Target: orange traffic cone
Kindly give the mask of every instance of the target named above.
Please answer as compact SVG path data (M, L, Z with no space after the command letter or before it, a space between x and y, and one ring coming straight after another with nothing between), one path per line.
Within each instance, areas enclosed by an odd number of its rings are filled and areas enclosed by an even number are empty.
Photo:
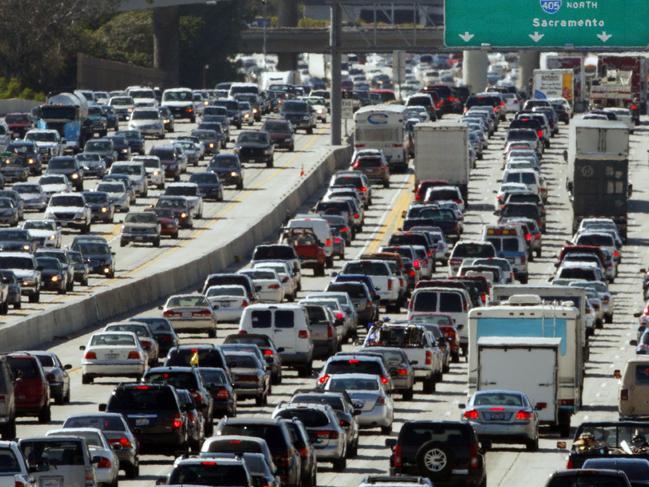
M305 172L303 164L301 167L300 173L300 177L304 177L305 176Z

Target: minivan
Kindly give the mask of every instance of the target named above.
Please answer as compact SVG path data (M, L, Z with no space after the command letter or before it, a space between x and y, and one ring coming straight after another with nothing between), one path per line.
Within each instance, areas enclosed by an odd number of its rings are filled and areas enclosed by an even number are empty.
M618 410L620 419L637 419L649 417L649 403L647 400L649 393L649 358L632 358L627 362L622 375L619 370L615 370L615 376L621 378L621 382L618 397Z
M258 304L245 307L239 325L239 334L255 333L265 335L272 339L277 347L284 365L292 366L298 370L300 377L309 377L312 371L313 349L313 343L309 329L308 315L304 307L296 304Z

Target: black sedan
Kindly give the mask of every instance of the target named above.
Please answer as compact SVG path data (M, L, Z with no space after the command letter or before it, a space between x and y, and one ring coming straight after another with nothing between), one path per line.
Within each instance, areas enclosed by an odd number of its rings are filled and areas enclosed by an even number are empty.
M223 201L224 197L223 192L223 188L218 175L213 172L201 172L199 173L193 173L190 177L189 182L197 184L199 193L204 199L210 199L216 201Z
M237 155L235 154L218 154L211 159L208 165L207 170L216 174L223 185L235 185L236 189L240 190L244 188L243 179L243 167Z
M238 155L241 162L265 162L268 168L274 167L274 148L269 135L267 132L252 130L241 131L238 137L234 150Z
M8 286L8 291L7 304L12 305L14 309L21 309L21 295L22 295L20 282L17 278L13 271L7 270L0 270L0 279L2 283Z
M50 257L37 257L37 268L41 275L41 289L55 291L61 294L66 294L68 289L67 278L67 272L56 258Z

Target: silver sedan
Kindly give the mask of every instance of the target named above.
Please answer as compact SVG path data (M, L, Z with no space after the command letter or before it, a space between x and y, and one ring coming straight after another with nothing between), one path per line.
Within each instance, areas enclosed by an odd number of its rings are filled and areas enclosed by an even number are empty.
M544 408L543 404L532 405L525 393L511 390L484 390L475 392L466 406L460 403L460 408L464 409L462 420L469 422L473 427L484 448L489 448L492 442L503 443L523 443L528 451L538 451L539 434L538 429L539 420L536 410Z

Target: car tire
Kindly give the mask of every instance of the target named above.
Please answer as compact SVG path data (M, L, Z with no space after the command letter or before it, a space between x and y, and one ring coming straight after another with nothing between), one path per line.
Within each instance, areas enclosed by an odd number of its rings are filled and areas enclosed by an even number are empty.
M165 184L164 182L162 183L157 185L157 189L162 190L166 189L165 188Z
M241 181L236 184L236 189L239 190L243 190L244 188L243 182Z
M29 302L32 303L38 303L40 300L40 291L38 291L29 295Z
M535 452L538 451L539 445L539 441L538 436L533 440L528 440L525 442L526 450L531 452Z
M342 472L346 469L347 465L347 462L346 458L341 458L333 461L333 470L337 472Z
M310 377L312 374L312 365L311 363L299 369L298 370L298 376L303 378Z
M431 376L423 381L423 392L427 394L431 394L435 392L436 385L434 376Z
M90 376L86 374L82 374L82 384L92 384L93 382L93 378Z
M124 240L120 240L120 247L124 247L129 243Z
M392 424L388 425L390 426L382 426L381 429L381 434L386 436L391 434L392 432Z
M51 420L51 409L49 404L48 404L42 408L38 415L38 422L41 424L46 424L50 422Z
M352 445L351 445L347 451L347 458L353 458L357 456L358 452L358 441L357 441Z
M609 324L613 323L613 316L612 314L608 314L606 315L605 316L605 323Z
M402 399L405 401L410 401L413 399L414 393L413 387L410 387L410 388L402 393Z
M171 235L171 238L176 239L178 238L179 234L179 233L177 230L175 233Z
M535 251L535 253L537 258L541 258L542 256L542 249L540 248Z
M125 464L123 468L125 472L125 475L126 479L134 479L138 477L139 475L139 464L137 465L129 464Z
M215 329L209 329L207 333L209 338L216 338L216 336L217 334Z
M383 187L387 189L390 188L390 183L389 181L385 181L383 184Z
M67 288L61 288L63 289L58 289L57 292L59 294L67 294Z
M69 387L68 390L66 394L64 395L63 402L65 404L69 404L71 400L71 392Z
M282 376L280 372L279 374L272 375L271 382L274 385L281 385L282 381Z
M61 405L65 404L65 397L62 392L61 395L57 396L54 397L54 401L56 405Z
M8 314L9 308L8 302L4 301L0 306L0 315L4 315Z
M112 271L106 274L107 279L108 278L111 279L115 277L115 275L114 271Z
M266 166L268 168L273 168L274 166L274 162L272 158L270 161L267 161Z
M428 477L434 480L437 478L446 478L449 474L453 464L453 458L451 452L446 444L438 441L429 441L420 446L416 454L416 462L418 469L422 476Z
M329 268L333 268L334 265L333 256L331 257L327 257L326 260L326 267Z
M14 310L19 309L21 309L22 305L21 306L21 301L19 301L13 304L13 308Z

